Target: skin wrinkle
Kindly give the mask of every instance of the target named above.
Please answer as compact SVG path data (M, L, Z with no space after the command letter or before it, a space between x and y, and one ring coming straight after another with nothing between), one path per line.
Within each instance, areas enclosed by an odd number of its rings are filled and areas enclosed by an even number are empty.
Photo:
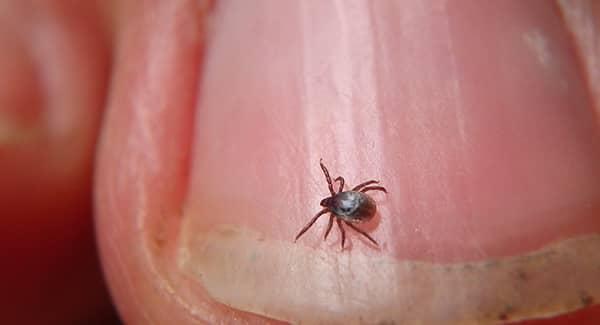
M137 306L143 318L147 321L152 322L152 321L144 307L144 304L140 302L131 278L131 274L126 272L122 275L125 281L123 281L129 289L125 291L131 293L128 297L132 302L136 306ZM108 266L116 265L115 269L122 270L127 269L123 260L121 252L116 242L113 238L109 238L106 242L107 242L107 247L112 253L114 257Z
M170 276L164 276L165 270L161 268L162 260L151 251L153 236L152 226L145 224L149 218L146 211L142 210L136 213L136 224L141 232L147 232L147 236L142 236L141 254L143 264L147 266L152 279L157 279L155 284L159 292L174 301L176 305L184 310L186 314L197 321L201 320L199 313L207 307L203 306L191 305L176 292ZM135 110L134 112L141 120L136 124L140 130L138 137L145 145L138 147L151 148L149 152L145 150L143 154L147 156L144 161L146 172L154 174L160 166L160 159L156 159L157 155L161 152L160 148L154 146L158 143L153 138L153 134L162 129L156 127L153 118L158 113L145 110ZM158 37L159 42L150 43L150 48L149 52L155 55L147 61L150 63L145 71L149 75L145 79L147 83L142 89L146 91L160 88L163 74L169 75L163 65L178 54L169 50L173 48L168 46L170 37ZM203 18L203 11L207 10L207 3L205 2L197 6L198 12L187 15L178 20L168 20L170 24L159 30L167 35L178 29L177 24L182 24L185 34L182 38L181 46L190 46L200 41L200 36L194 23L188 23L194 21L193 17L197 15ZM163 96L151 96L153 101L159 100L159 103L154 102L150 106L142 100L135 103L156 110L167 110L169 105L164 100ZM152 186L140 184L138 191L139 206L146 207L151 205L147 202L143 202L150 196L144 191ZM168 15L178 15L180 7L167 7L172 11ZM146 98L143 96L138 96L134 98ZM164 47L168 51L162 51ZM161 93L157 91L152 93Z
M600 294L600 281L596 275L600 267L600 253L595 249L600 241L599 233L551 244L539 250L522 255L465 263L435 263L410 260L403 261L381 256L366 256L357 252L338 255L330 252L272 240L257 240L262 236L250 230L233 226L223 225L207 233L187 232L177 258L182 271L202 283L213 298L231 307L281 320L311 324L322 322L331 323L375 323L382 321L424 323L467 324L491 324L535 317L546 317L586 307L595 302ZM373 277L389 279L386 283L368 282ZM258 278L269 279L267 286ZM260 252L260 259L248 257L254 256ZM312 311L309 315L301 311L308 309ZM187 229L194 229L193 224L188 224ZM556 278L570 281L555 282ZM277 288L275 296L271 288Z
M114 89L112 106L123 104L126 108L121 107L112 109L129 112L131 120L126 134L108 133L116 137L111 141L121 143L121 154L117 154L112 185L120 185L105 194L113 204L113 215L125 214L118 207L123 207L123 196L129 201L124 208L131 207L127 218L122 217L111 223L112 230L120 245L108 239L109 264L117 254L111 273L117 279L112 281L116 298L122 298L119 303L123 317L127 322L163 323L167 320L180 324L182 319L188 322L211 321L209 310L214 313L210 305L187 300L180 285L181 280L165 257L176 243L170 235L176 231L173 226L180 216L179 212L184 190L177 189L185 187L185 176L189 165L185 138L191 137L191 114L182 115L181 109L177 110L172 106L181 105L191 112L196 101L196 79L200 69L197 65L200 54L199 21L193 3L184 2L164 6L155 13L169 17L169 24L160 28L150 29L149 33L157 37L160 41L144 44L155 50L145 50L153 55L138 55L135 59L143 72L127 73L123 69L136 68L135 64L122 64L117 70L127 76L135 75L132 90L123 98L119 98L120 93ZM197 66L197 72L173 73L182 67ZM155 21L161 21L160 17L148 18L153 25ZM143 308L157 305L160 300L160 309ZM158 179L161 187L158 192L155 188ZM137 49L140 45L126 41ZM166 85L163 80L174 80ZM157 236L163 241L157 245ZM177 212L169 213L164 210L173 210ZM158 157L169 157L166 161ZM106 224L98 228L107 229ZM164 100L170 97L169 104ZM179 129L171 130L172 125ZM120 278L121 272L127 275ZM120 280L126 283L119 286ZM181 29L186 30L181 36ZM157 52L158 46L162 51ZM125 193L118 193L130 189Z

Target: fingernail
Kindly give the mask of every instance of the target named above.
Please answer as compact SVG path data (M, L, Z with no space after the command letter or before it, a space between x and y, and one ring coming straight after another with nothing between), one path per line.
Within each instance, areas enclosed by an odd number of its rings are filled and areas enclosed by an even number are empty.
M525 318L559 313L583 307L577 295L596 297L598 293L592 275L599 256L583 257L576 250L592 251L598 239L585 236L598 231L597 211L600 156L595 145L593 117L565 32L551 7L537 4L495 3L438 6L418 2L398 4L354 1L349 3L273 4L266 6L222 4L213 16L197 116L189 196L179 264L218 300L232 307L294 322L310 321L341 322L352 320L401 322L414 311L423 321L476 319L484 321ZM350 185L377 178L390 194L377 198L379 221L368 233L382 245L378 251L349 234L347 250L339 252L340 236L323 241L324 224L318 223L294 245L293 236L317 210L327 190L318 162L322 156L333 176L342 175ZM583 270L559 286L562 293L551 291L554 283L573 272L560 263L574 265ZM505 274L521 270L533 275L528 283ZM503 293L498 299L485 300L496 291ZM532 292L520 292L517 286L527 287ZM546 305L542 297L556 297ZM549 266L557 271L539 273ZM464 283L470 276L478 281Z

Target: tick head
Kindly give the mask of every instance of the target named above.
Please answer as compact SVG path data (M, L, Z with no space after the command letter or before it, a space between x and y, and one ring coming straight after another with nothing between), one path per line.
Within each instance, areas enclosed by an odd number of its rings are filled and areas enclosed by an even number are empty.
M330 197L326 197L328 198L323 199L320 203L321 206L326 207L330 207L331 205L331 200L332 198Z

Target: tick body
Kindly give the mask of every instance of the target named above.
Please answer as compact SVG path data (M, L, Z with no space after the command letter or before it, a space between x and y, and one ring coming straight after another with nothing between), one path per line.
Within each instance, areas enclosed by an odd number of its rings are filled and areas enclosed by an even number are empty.
M322 200L321 206L328 208L332 214L346 221L356 223L364 222L370 220L375 215L376 209L376 203L372 198L363 192L355 191L345 191L343 192L337 193L333 196Z
M334 218L341 233L341 245L343 250L345 242L345 230L343 224L345 224L370 240L373 244L378 245L377 241L355 225L372 219L376 212L376 202L365 192L377 190L387 193L387 190L382 186L374 185L379 183L379 181L371 180L361 183L348 191L344 191L345 182L343 177L337 177L334 182L339 182L339 186L337 191L335 191L331 178L327 169L321 159L320 164L328 184L329 190L331 195L323 199L319 204L324 208L316 214L303 228L298 234L295 239L296 241L301 236L317 221L320 216L329 213L329 222L324 237L325 240L332 229Z

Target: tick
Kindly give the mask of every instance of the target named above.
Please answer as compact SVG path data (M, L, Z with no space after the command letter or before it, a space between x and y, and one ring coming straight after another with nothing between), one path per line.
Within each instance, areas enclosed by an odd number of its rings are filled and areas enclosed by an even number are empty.
M321 158L320 166L325 176L331 196L324 198L319 204L324 208L316 214L302 229L295 238L296 242L317 220L321 216L329 212L329 222L324 237L325 241L332 228L334 218L341 233L341 246L343 251L345 242L345 231L342 222L364 236L373 243L378 246L377 241L355 225L371 220L376 212L376 203L366 192L374 190L388 192L383 186L369 186L380 182L372 179L362 183L348 191L344 191L345 179L339 175L333 182L339 182L339 187L337 192L334 191L333 183L326 167Z

